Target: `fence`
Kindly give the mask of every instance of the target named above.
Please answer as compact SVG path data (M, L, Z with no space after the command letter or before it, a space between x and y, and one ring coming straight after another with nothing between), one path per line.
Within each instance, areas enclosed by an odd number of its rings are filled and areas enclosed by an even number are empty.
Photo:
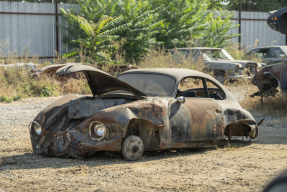
M236 33L242 35L232 39L232 42L240 44L243 47L249 48L253 46L254 42L258 40L257 45L258 46L285 45L287 45L286 35L281 34L272 30L267 24L266 20L269 15L269 12L259 12L253 10L268 10L269 6L269 10L278 9L285 6L283 5L277 4L249 2L230 2L230 3L226 9L236 10L238 11L234 11L235 16L232 19L235 24L239 24L241 25L237 28L230 30L229 33Z
M62 43L63 38L66 32L63 28L68 26L66 21L60 14L60 8L67 9L73 7L78 10L80 5L72 4L46 3L13 2L0 1L0 51L4 56L8 56L11 51L15 53L16 52L18 56L24 56L28 50L29 57L33 55L42 58L52 58L56 56L56 52L62 54L70 49Z
M41 58L52 58L56 56L55 51L61 54L68 51L69 47L65 46L62 42L63 38L66 32L62 27L67 27L67 22L60 14L60 8L67 9L73 7L77 10L79 10L79 5L75 4L51 3L37 3L0 1L0 53L7 57L11 51L16 52L19 57L25 55L27 50L29 50L29 56L35 55ZM268 12L260 12L242 11L239 8L239 11L234 11L235 15L232 20L237 24L242 24L239 28L232 29L229 33L240 33L242 35L231 40L234 42L239 43L243 46L247 47L252 46L256 39L260 40L258 46L285 45L286 43L286 38L285 36L270 29L267 25L266 20L268 16Z

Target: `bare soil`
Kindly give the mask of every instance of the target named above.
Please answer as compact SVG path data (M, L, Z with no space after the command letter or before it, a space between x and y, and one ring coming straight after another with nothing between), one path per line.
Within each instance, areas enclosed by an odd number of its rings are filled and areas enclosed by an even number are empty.
M260 127L259 136L250 143L249 139L235 138L228 146L217 148L154 152L146 153L139 161L131 162L124 160L120 154L111 154L99 153L90 159L80 160L68 158L58 158L44 157L33 154L27 127L29 123L42 108L58 98L38 98L36 99L27 99L9 104L0 104L0 187L5 191L101 191L261 191L268 183L272 179L284 169L287 168L287 116L277 117L268 116ZM263 117L258 114L253 114L258 122Z

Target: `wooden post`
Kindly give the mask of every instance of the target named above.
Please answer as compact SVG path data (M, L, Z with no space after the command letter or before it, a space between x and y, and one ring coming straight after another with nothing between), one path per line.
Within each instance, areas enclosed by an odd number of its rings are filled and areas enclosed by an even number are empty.
M55 14L56 20L55 18L56 24L56 49L58 55L59 53L59 35L58 20L58 0L55 0Z
M238 35L238 42L240 46L239 45L239 49L241 49L241 15L242 7L242 3L240 0L239 5L239 26L238 31L240 35L239 37Z

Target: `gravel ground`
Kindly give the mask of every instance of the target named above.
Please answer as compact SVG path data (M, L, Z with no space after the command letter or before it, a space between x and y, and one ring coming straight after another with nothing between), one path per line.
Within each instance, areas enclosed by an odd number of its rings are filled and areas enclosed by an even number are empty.
M32 151L27 126L40 110L59 98L29 98L9 104L0 104L0 158L6 159L2 166L0 160L0 188L6 191L95 191L189 191L261 191L267 183L285 168L287 167L287 152L286 128L287 117L274 117L268 116L260 128L259 136L251 143L247 140L233 140L230 147L174 151L165 151L153 154L146 153L139 161L133 162L126 161L119 155L110 156L99 153L95 157L83 160L77 160L69 158L51 158L34 155ZM255 114L256 120L262 119L261 114Z

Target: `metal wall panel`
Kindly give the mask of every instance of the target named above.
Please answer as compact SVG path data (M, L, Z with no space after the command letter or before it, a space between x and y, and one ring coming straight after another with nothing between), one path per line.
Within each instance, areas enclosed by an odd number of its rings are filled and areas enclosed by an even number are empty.
M241 44L244 49L244 46L248 50L254 47L254 43L258 38L258 42L257 47L269 46L274 45L285 45L285 35L279 33L274 31L268 26L266 21L265 21L269 15L268 13L262 12L248 12L242 11L241 14L241 18L244 19L264 19L264 21L258 20L242 20L241 23ZM236 15L232 18L239 18L239 12L237 11L233 13ZM238 33L238 28L234 29L236 30L232 29L229 33ZM237 43L238 43L238 38L234 38L233 37L232 42ZM237 19L234 23L239 23Z
M51 57L56 56L54 51L56 50L56 15L29 15L17 14L17 12L32 13L42 13L55 14L55 3L40 3L18 2L0 1L0 12L15 12L15 14L0 14L0 52L1 56L9 56L9 53L15 53L19 56L25 55L25 51L29 51L30 56L34 55L41 57ZM285 35L275 32L268 27L266 21L242 20L241 23L241 45L250 49L252 48L256 39L260 40L258 46L285 45ZM62 17L58 15L58 24L63 27L59 27L59 53L61 54L73 49L64 45L62 41L67 32L64 28L68 26L67 21ZM265 19L268 17L268 13L260 12L241 12L241 19ZM73 8L79 11L79 5L71 4L66 4L60 3L58 6L58 13L60 13L60 8L66 9ZM233 18L239 18L239 12L235 10ZM229 33L238 33L238 27L229 31ZM239 39L240 38L236 37L230 41L238 43ZM233 20L234 24L238 24L239 20Z
M16 56L24 56L26 52L31 56L46 57L54 57L56 49L56 22L55 15L31 15L17 14L17 12L24 13L44 13L55 14L55 4L51 3L40 3L18 2L12 2L0 1L0 12L15 12L15 14L0 14L0 50L1 56L8 56L12 53ZM59 27L59 52L62 53L68 51L68 48L63 48L65 47L62 42L63 37L66 31ZM65 10L73 6L75 6L71 4L58 4L58 11L62 6ZM64 24L64 27L67 27L67 23L63 17L59 16L59 25ZM79 5L74 5L78 7L79 10Z

